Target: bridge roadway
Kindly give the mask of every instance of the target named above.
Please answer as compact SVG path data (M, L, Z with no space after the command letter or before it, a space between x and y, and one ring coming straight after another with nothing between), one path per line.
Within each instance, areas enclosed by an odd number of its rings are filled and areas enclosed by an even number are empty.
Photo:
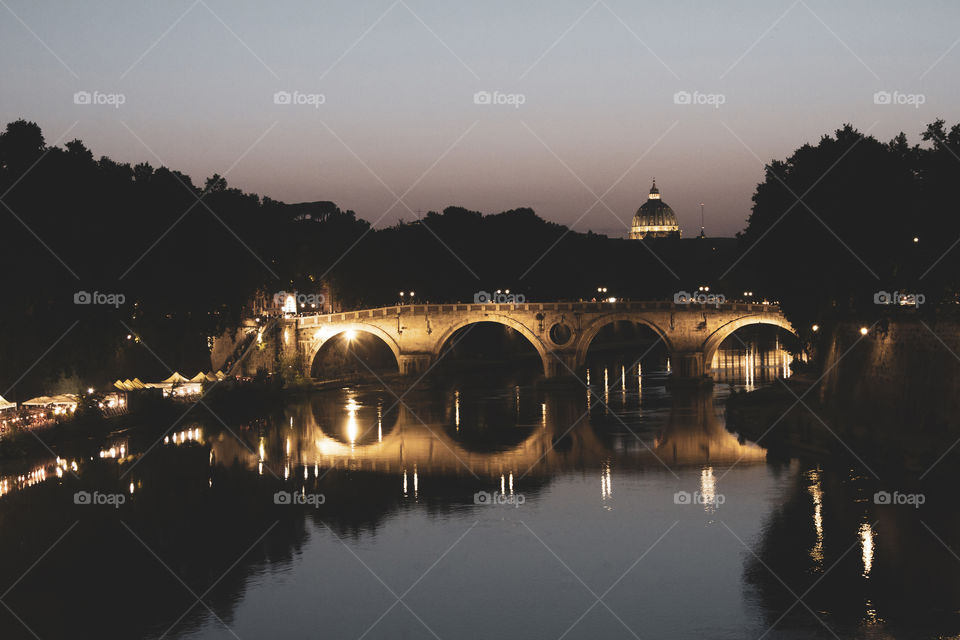
M722 341L743 326L763 324L776 326L796 333L777 305L726 303L718 305L691 303L624 301L620 302L564 302L509 304L424 304L402 305L329 314L303 315L280 319L271 335L260 335L260 342L274 345L270 359L262 355L245 364L245 371L279 362L284 368L293 367L303 376L309 377L314 359L325 345L344 332L362 332L381 339L394 354L400 374L416 375L426 371L441 355L457 331L472 324L483 322L499 323L515 330L530 342L542 359L544 375L549 378L577 375L584 366L590 344L603 328L615 322L627 321L649 327L663 342L671 357L673 377L684 379L702 379L709 376L713 357Z

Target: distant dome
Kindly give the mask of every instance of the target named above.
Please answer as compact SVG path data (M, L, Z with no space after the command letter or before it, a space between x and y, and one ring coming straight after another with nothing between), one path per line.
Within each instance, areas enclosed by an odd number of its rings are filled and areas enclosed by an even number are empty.
M676 217L673 211L666 203L661 200L659 191L654 180L648 196L648 200L637 211L633 219L629 239L635 239L671 237L680 237L681 233Z

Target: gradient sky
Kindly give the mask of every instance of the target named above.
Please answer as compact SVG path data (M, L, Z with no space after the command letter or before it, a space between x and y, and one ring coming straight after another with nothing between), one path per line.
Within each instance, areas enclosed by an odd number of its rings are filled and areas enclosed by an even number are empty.
M128 162L148 161L186 171L198 184L214 173L225 174L230 185L285 201L331 200L382 228L419 210L438 210L453 204L490 213L527 205L549 220L621 237L654 178L688 236L699 232L699 202L706 202L708 235L730 235L743 228L764 164L848 122L887 141L903 129L914 142L925 124L940 116L952 124L960 121L960 4L953 0L919 2L791 0L636 2L608 0L441 2L402 0L252 2L247 0L94 1L1 0L0 11L0 117L4 123L22 116L40 123L49 145L80 137L96 154ZM525 97L522 106L474 104L474 92L495 90ZM123 106L73 104L76 91L124 94ZM877 90L924 95L922 106L874 104ZM277 90L325 96L322 106L274 104ZM677 91L723 94L721 106L674 104Z

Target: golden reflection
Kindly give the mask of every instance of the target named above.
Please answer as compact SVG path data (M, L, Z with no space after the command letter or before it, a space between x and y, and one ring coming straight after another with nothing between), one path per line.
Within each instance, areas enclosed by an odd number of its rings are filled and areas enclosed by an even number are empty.
M790 367L793 357L791 353L783 348L778 336L773 346L768 349L758 347L756 343L744 344L740 347L719 349L714 356L712 369L715 377L718 381L736 384L744 384L747 390L752 390L763 384L774 381L776 377L789 378L792 374Z
M407 498L408 492L408 487L407 472L405 468L403 469L402 484L403 496Z
M591 402L592 390L590 386L590 372L588 368L587 373L587 379L586 396L587 402L586 406L588 412L591 408Z
M57 457L55 463L43 464L24 474L3 476L0 480L0 497L25 489L54 478L61 479L67 470L71 469L75 472L79 469L76 462Z
M705 511L715 511L717 504L716 481L712 466L701 469L700 491Z
M609 397L609 378L608 369L604 367L604 397L605 413L608 413Z
M611 465L609 460L606 460L603 466L601 474L601 496L604 501L612 497Z
M817 571L822 571L824 559L823 546L823 519L822 515L823 497L821 482L820 469L818 468L807 473L811 483L808 489L812 497L814 506L813 519L816 535L816 542L809 552L810 557L813 559L817 566Z
M172 443L178 445L182 445L188 442L195 442L202 443L202 432L199 427L195 429L190 429L176 433L171 436L164 437L164 444L168 444ZM122 447L115 453L122 457L125 455L126 449ZM104 452L101 452L101 457L117 457L117 455L104 455ZM108 454L110 450L105 450Z
M625 365L622 365L621 370L620 387L621 385L621 403L624 408L626 405L626 380Z
M872 527L869 523L862 523L859 530L862 550L863 574L863 578L869 578L872 567L874 556L874 539L875 533Z
M418 473L416 463L414 466L413 477L414 497L417 498L418 496L419 483L418 482Z
M347 414L347 418L346 435L350 443L351 447L355 446L356 440L359 435L359 428L357 420L357 412L359 405L353 397L349 397L346 406Z
M459 431L460 423L460 395L458 389L455 392L455 426L457 431Z
M622 441L586 420L575 422L584 410L564 402L563 398L540 400L540 419L543 429L528 424L521 440L473 448L452 437L453 429L434 428L444 419L441 411L425 424L403 411L392 428L393 415L383 410L383 441L372 440L367 447L361 429L362 412L377 406L377 401L358 391L348 391L333 401L322 423L313 405L294 406L294 430L288 430L289 412L280 424L282 441L266 432L249 431L249 448L231 438L215 439L210 443L216 461L245 458L253 472L270 475L268 449L287 460L278 460L272 470L283 479L278 465L289 464L292 470L287 476L302 480L300 466L361 469L400 474L407 496L419 493L420 476L429 472L446 472L451 469L488 478L507 496L513 470L513 490L517 492L518 468L529 469L533 475L550 474L568 468L601 470L604 496L612 495L607 464L659 464L659 459L704 470L704 483L714 482L712 465L738 460L742 463L763 463L766 453L760 446L738 442L737 437L726 430L709 393L674 403L663 427L651 435L651 449ZM456 421L456 393L452 404L446 404L447 420ZM508 391L505 406L508 421L515 395ZM592 388L594 405L603 400L597 388ZM409 476L416 472L415 487ZM563 446L554 446L564 437Z

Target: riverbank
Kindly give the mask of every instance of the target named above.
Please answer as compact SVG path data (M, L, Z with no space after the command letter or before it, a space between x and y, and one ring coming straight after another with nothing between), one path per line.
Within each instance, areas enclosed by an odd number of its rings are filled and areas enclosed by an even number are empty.
M960 394L955 393L960 379L960 322L952 319L934 322L910 316L888 319L869 327L864 336L858 323L842 323L828 339L822 373L797 376L751 393L733 393L726 404L729 428L779 454L801 453L818 457L856 459L871 466L907 471L919 475L944 471L960 460Z
M269 412L282 406L285 397L296 393L282 388L279 381L268 380L241 382L232 380L215 383L200 396L184 399L164 398L153 392L131 392L128 396L128 411L121 415L106 416L96 412L81 412L46 427L31 429L17 429L0 437L0 472L9 473L28 467L35 461L53 456L91 458L98 456L102 444L105 440L135 431L138 438L157 438L186 421L199 422L219 431L225 422L240 421Z

